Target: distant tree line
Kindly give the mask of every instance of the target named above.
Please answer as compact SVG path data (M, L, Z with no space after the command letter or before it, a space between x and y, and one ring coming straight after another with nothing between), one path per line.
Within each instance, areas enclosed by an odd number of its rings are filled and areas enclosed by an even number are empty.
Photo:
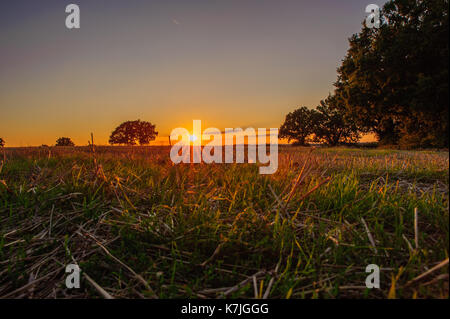
M314 110L301 108L287 115L284 123L280 129L280 136L295 140L298 144L306 144L308 140L319 141L332 145L354 141L358 139L360 133L374 133L380 145L396 145L404 147L449 147L449 113L449 88L448 67L449 55L448 0L394 0L386 3L381 11L381 26L377 29L364 26L360 32L349 39L350 47L338 70L338 76L333 93Z
M123 145L146 145L155 139L158 134L156 130L156 126L146 121L137 120L135 121L127 121L119 125L112 133L108 142L112 145L116 144ZM56 141L55 146L60 147L71 147L75 146L75 144L70 137L59 137ZM3 147L5 145L5 141L0 137L0 147ZM46 145L42 145L42 147L49 147Z
M108 142L112 145L116 144L123 145L146 145L155 139L158 134L159 133L155 130L156 126L146 121L137 120L135 121L127 121L119 125L112 133ZM55 146L75 146L75 143L68 137L61 137L56 140ZM0 146L4 146L4 141L0 137ZM44 148L49 146L43 145Z

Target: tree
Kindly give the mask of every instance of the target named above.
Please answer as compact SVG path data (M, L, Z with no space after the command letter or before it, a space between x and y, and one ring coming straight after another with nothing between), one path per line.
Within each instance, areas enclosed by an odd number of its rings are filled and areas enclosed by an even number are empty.
M71 139L67 137L59 137L56 142L56 146L75 146L75 145Z
M1 137L0 139L0 147L4 147L5 143L5 142Z
M155 126L149 122L137 120L135 121L128 121L121 124L113 131L110 137L109 142L111 144L116 144L135 145L138 143L141 145L146 145L155 139L159 132L155 131Z
M327 99L320 101L320 105L316 109L316 114L313 120L313 125L314 141L324 143L331 146L335 146L341 144L356 143L360 137L357 126L355 123L345 117L343 113L339 111L339 107L335 106L336 100L334 96L329 96Z
M313 134L314 126L314 122L313 117L317 116L314 110L311 110L304 106L303 106L288 114L287 115L284 122L280 128L279 133L279 138L287 138L289 143L293 139L295 142L295 144L304 146L308 144L310 135Z
M338 71L335 94L339 106L346 116L353 119L361 131L374 132L381 144L396 144L422 146L448 147L449 142L448 137L449 123L448 112L449 100L448 63L449 59L448 38L448 0L392 0L385 4L382 11L382 23L379 29L363 27L362 31L349 39L350 47Z

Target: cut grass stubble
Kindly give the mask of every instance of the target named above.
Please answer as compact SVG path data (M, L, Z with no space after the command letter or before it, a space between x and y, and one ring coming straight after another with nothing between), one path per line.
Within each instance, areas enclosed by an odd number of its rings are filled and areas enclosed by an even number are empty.
M7 149L4 161L0 165L0 297L19 298L375 298L448 298L448 153L339 149L309 149L290 147L280 149L278 172L271 176L259 176L256 164L172 164L165 147L93 147L86 148L39 148ZM83 271L82 289L66 289L64 266L75 261ZM381 289L365 288L365 266L376 263L381 269Z

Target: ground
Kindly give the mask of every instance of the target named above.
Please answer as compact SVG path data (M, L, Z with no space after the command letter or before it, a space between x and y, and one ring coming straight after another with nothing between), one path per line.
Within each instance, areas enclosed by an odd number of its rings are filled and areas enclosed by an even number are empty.
M171 164L168 147L71 147L4 148L0 168L0 297L19 298L270 298L448 298L449 208L449 151L405 151L370 149L280 147L278 173L271 175L259 175L257 164ZM80 289L68 289L65 285L65 266L76 262L82 270ZM380 266L380 289L368 289L365 284L369 263Z

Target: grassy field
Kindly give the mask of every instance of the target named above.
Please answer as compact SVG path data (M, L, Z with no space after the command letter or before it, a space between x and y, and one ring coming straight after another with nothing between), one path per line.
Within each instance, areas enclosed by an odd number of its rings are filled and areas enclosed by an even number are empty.
M278 173L268 176L260 175L256 164L183 164L174 166L170 160L168 147L97 147L94 152L88 148L8 148L1 154L0 175L0 297L17 298L289 298L448 298L449 210L449 152L411 151L280 147ZM65 265L77 262L83 271L80 289L66 289L65 284ZM381 266L380 289L367 289L365 268L369 263Z

